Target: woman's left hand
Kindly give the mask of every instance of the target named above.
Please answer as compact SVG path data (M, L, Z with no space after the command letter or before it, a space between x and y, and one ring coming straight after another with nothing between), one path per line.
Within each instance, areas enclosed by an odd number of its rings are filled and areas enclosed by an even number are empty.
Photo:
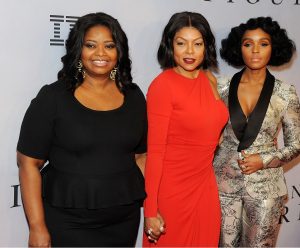
M248 175L253 173L263 168L263 162L259 154L246 154L243 150L242 153L243 158L237 160L240 167L242 171L242 173Z
M163 218L160 214L159 212L158 212L156 217L145 217L144 220L144 230L149 240L149 242L152 242L157 243L158 240L161 235L165 233L165 223Z

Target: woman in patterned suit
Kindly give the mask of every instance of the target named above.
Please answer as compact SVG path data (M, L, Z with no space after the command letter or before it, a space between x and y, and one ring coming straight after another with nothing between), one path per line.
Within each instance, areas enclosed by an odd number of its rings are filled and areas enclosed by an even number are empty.
M223 140L217 152L214 162L215 171L218 183L222 212L222 226L220 242L220 246L233 247L243 246L248 247L274 246L276 241L279 220L283 206L283 202L287 192L282 166L300 154L300 106L295 87L287 84L275 78L267 69L267 65L279 66L290 61L295 49L294 43L289 39L285 30L281 28L277 22L268 17L251 18L245 23L233 28L226 39L222 40L221 57L229 64L236 67L245 66L242 70L234 75L231 80L221 79L218 84L220 95L230 110L230 119L224 131ZM278 133L279 126L283 126L284 146L279 149L274 142Z

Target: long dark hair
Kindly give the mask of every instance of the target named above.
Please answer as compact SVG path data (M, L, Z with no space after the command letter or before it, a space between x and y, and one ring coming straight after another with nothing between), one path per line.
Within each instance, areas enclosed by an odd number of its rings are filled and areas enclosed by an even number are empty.
M203 67L204 70L210 67L217 68L217 64L215 43L215 39L208 22L205 17L198 13L185 11L187 12L174 13L170 19L163 32L162 38L160 44L157 54L157 58L160 65L162 69L166 69L171 68L176 66L174 59L174 55L173 40L176 33L181 29L185 27L193 27L197 29L202 35L204 41L205 47L205 54L204 59L202 63L199 67Z
M88 29L94 26L99 25L105 26L110 30L117 49L118 59L117 65L118 69L115 80L117 87L122 91L129 87L133 87L131 71L131 61L129 57L129 52L127 36L116 19L109 15L101 12L96 13L90 13L79 18L71 31L70 30L69 36L66 42L66 54L61 59L63 67L58 73L58 79L64 81L70 90L75 90L83 81L82 73L78 72L77 65L80 59L85 35Z

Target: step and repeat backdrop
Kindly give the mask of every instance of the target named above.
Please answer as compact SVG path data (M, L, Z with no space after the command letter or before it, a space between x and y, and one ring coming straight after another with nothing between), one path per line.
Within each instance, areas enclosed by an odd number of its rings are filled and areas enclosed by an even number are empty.
M112 1L104 0L66 0L62 1L56 0L47 1L33 0L1 0L0 14L1 18L0 27L0 67L1 71L0 92L1 119L0 126L0 246L11 247L27 245L28 228L21 201L17 166L15 157L16 153L16 145L23 116L31 100L35 96L42 85L51 83L56 80L56 75L61 66L60 58L65 52L64 44L68 34L78 17L91 12L105 12L118 19L129 38L130 52L133 63L133 74L134 80L142 89L146 93L149 83L160 71L156 58L156 53L163 28L173 13L188 10L202 13L209 21L216 37L218 47L231 28L252 17L263 16L271 16L287 29L289 35L300 50L300 0L163 0L116 0ZM300 158L285 166L289 195L284 214L281 219L281 226L277 246L284 247L300 247ZM292 62L279 68L271 68L272 73L283 80L296 86L298 93L300 93L300 60L298 52L294 57ZM220 70L218 75L231 76L236 70L230 67L219 58ZM141 245L142 227L140 229L137 246Z

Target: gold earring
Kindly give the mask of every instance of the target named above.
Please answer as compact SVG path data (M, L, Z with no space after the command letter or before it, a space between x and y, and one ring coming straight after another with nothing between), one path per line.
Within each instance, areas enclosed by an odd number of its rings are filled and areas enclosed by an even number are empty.
M85 70L83 69L83 65L81 60L79 60L76 67L79 73L81 73L83 78L85 78L85 74L86 74Z
M110 79L114 81L115 81L116 76L118 68L116 67L115 67L111 70L110 75Z

